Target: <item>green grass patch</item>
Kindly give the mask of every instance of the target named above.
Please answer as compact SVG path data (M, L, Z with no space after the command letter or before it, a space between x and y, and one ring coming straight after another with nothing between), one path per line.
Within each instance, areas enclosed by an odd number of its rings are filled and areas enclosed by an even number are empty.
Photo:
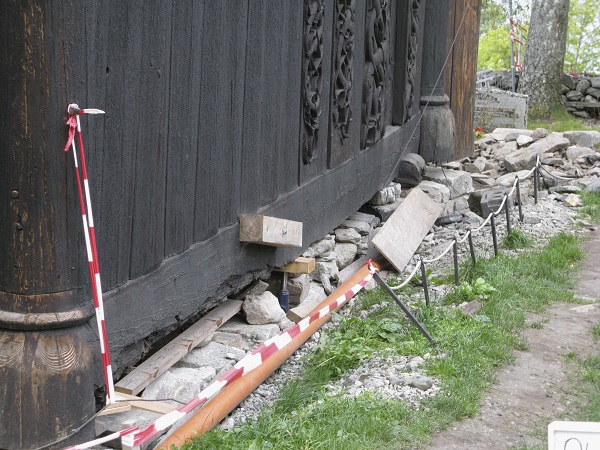
M544 128L551 132L582 131L600 131L600 128L591 125L583 119L577 118L566 111L565 107L560 107L553 111L550 118L546 120L529 117L528 125L529 129Z
M525 232L517 228L512 228L510 233L507 233L504 239L504 246L509 249L514 250L528 248L532 246L534 242L532 238Z
M527 350L527 343L518 332L525 326L525 314L529 311L542 311L550 302L572 300L573 270L583 255L574 236L559 233L543 249L530 250L517 256L503 255L465 265L462 284L443 302L426 307L420 299L415 300L416 287L400 291L403 301L410 304L417 317L438 343L435 348L405 318L399 307L380 289L361 294L356 306L349 317L339 317L339 326L322 332L319 346L306 358L302 376L286 385L276 403L270 408L265 408L257 421L243 425L230 432L214 430L184 446L185 449L366 449L411 449L424 447L434 430L446 428L456 421L475 414L498 369L513 361L515 349ZM424 364L425 374L440 380L442 389L438 395L425 399L418 408L370 394L354 398L327 395L326 384L336 379L375 354L415 356L432 355ZM482 308L472 316L464 315L454 304L474 297L482 299ZM590 383L600 382L590 375Z
M584 206L580 208L579 213L580 216L589 216L593 223L600 223L600 193L584 191L582 191L581 195L584 205Z

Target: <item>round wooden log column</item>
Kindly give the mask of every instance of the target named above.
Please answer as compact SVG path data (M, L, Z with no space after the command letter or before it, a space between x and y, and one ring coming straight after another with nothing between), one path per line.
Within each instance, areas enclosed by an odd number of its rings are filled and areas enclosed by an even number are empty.
M101 373L100 360L86 342L95 340L88 322L93 316L93 305L89 291L84 247L71 155L63 151L67 136L66 111L68 99L81 93L70 90L65 68L65 55L59 52L66 38L60 25L52 26L56 17L46 11L51 4L29 0L7 0L0 3L0 14L6 26L0 27L0 38L5 44L0 49L3 69L0 73L0 100L3 110L0 128L0 324L0 448L25 449L52 446L59 448L93 437L93 423L88 423L95 413L94 382ZM83 427L85 431L75 438L67 438Z

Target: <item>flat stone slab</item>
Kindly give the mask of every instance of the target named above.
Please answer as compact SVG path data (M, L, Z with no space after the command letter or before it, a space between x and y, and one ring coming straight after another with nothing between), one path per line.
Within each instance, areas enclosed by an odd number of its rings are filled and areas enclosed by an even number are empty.
M250 325L241 319L236 317L229 320L228 322L221 326L219 330L224 332L237 333L246 338L261 342L266 340L274 336L280 332L280 327L276 324Z
M216 342L211 342L201 348L194 349L173 366L179 368L183 367L192 368L200 368L206 366L210 366L214 368L218 371L227 365L237 362L244 356L246 352L238 348L232 347Z
M425 180L432 181L447 186L450 192L450 198L455 198L461 195L469 193L473 191L473 184L471 174L465 171L455 170L450 170L437 167L426 167L424 173L423 178Z
M173 367L163 374L146 388L142 394L142 398L149 399L172 399L178 402L186 403L190 400L209 384L216 375L216 370L212 367L205 366L200 368L181 368ZM181 406L175 402L164 401L166 402Z

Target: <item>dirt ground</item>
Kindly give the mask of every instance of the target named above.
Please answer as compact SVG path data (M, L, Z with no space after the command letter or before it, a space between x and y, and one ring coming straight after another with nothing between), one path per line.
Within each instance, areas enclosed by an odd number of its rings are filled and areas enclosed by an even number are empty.
M528 318L528 323L543 323L543 328L527 327L524 334L529 345L529 350L517 352L515 364L505 368L498 374L498 382L485 398L477 416L458 423L453 427L434 435L429 450L469 449L486 449L490 450L534 447L547 448L547 438L540 439L539 430L544 428L563 413L569 411L569 400L565 390L568 374L564 356L572 351L581 356L598 350L589 330L590 326L600 321L600 307L596 304L580 305L560 303L552 305L545 314L531 314ZM600 252L600 229L589 234L592 239L584 243L587 258L582 268L576 293L577 297L596 302L600 299L600 268L597 263Z

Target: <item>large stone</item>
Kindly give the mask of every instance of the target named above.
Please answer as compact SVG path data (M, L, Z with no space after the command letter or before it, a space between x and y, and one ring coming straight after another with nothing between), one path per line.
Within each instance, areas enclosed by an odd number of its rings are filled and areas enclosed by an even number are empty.
M596 179L598 180L593 181L586 186L584 190L589 192L593 192L600 193L600 179Z
M400 196L401 190L401 185L398 183L391 183L390 185L381 190L376 192L369 202L372 205L383 205L395 202Z
M147 386L142 394L142 398L147 399L172 399L178 402L185 403L189 401L210 383L216 374L216 370L212 367L205 366L200 368L171 368Z
M567 101L580 101L583 96L584 95L580 92L576 90L572 90L568 92L567 93L566 95Z
M592 77L590 78L589 78L591 85L591 87L595 88L600 89L600 77Z
M578 81L575 89L580 92L583 93L585 93L587 89L591 87L591 82L587 79L583 78Z
M348 219L340 224L339 228L352 228L356 230L360 235L367 235L372 231L372 227L369 223L359 220Z
M518 147L525 147L529 145L536 140L531 136L519 135L516 140Z
M411 153L402 157L399 164L398 174L394 181L399 182L402 186L411 187L417 186L422 181L422 172L425 167L425 161L419 154Z
M596 131L572 131L563 133L563 136L568 139L571 145L577 145L585 147L593 148L600 144L600 132Z
M370 225L371 229L379 225L380 221L376 216L358 211L354 213L347 219L352 220L361 221L366 223Z
M529 174L530 170L521 170L521 171L509 173L502 176L496 179L496 183L500 186L505 187L511 187L514 183L516 176L522 180Z
M216 331L213 335L212 341L218 343L225 345L229 347L234 347L245 351L251 348L249 344L240 334L221 331Z
M534 130L530 130L523 128L497 128L489 135L498 141L505 141L507 136L514 133L518 135L524 135L531 136Z
M531 137L536 140L542 139L548 136L548 130L544 128L537 128L532 132Z
M530 169L535 166L538 156L541 158L543 154L566 148L569 144L569 140L558 133L551 133L547 137L536 142L525 148L517 150L504 158L505 167L508 171L513 172L526 169Z
M464 169L466 172L473 173L480 173L484 171L485 169L487 160L483 157L477 157L473 162L464 164Z
M508 155L518 150L518 146L516 142L504 142L498 145L494 148L492 153L494 157L498 159L502 159Z
M351 264L354 260L356 256L358 249L357 245L352 243L338 243L335 247L335 251L338 256L337 263L339 271Z
M577 82L573 77L565 73L564 72L562 80L562 84L569 88L569 89L573 90L576 88Z
M475 100L474 124L487 124L486 129L492 129L502 127L527 128L527 119L528 97L524 95L498 89L476 89Z
M192 350L176 363L175 367L195 368L199 368L207 366L215 368L218 371L227 365L236 362L245 356L245 351L238 348L232 347L216 342L211 342L201 348L197 348Z
M400 205L404 200L403 198L399 198L393 203L377 206L366 204L361 207L361 211L377 216L382 223L388 220L388 219Z
M246 315L246 319L249 324L260 324L277 323L285 318L285 313L280 307L278 299L271 292L267 291L262 294L257 296L247 296L242 305L242 309Z
M450 200L450 189L446 186L442 184L427 180L423 180L419 185L419 188L435 201L439 203L445 203Z
M450 198L454 198L458 196L472 192L473 188L472 177L468 172L455 170L447 170L436 167L427 167L424 172L424 179L427 180L442 184L448 187L450 191Z
M302 274L297 277L292 278L288 279L289 304L296 305L302 303L308 295L311 279L308 274Z
M276 323L260 325L250 325L237 316L228 321L219 328L220 331L238 334L243 337L249 339L260 342L262 342L276 335L280 332L279 326Z
M568 148L565 153L566 158L570 161L574 161L580 157L585 156L596 153L595 150L588 147L583 147L574 145Z
M355 229L351 228L339 228L335 230L336 242L357 244L361 241L361 236Z
M322 302L327 296L322 284L315 282L311 282L309 288L309 293L307 297L303 303L309 303Z
M335 243L335 238L331 235L326 235L323 239L316 241L310 245L308 249L303 253L303 256L311 258L315 258L320 256L329 252L334 249Z

